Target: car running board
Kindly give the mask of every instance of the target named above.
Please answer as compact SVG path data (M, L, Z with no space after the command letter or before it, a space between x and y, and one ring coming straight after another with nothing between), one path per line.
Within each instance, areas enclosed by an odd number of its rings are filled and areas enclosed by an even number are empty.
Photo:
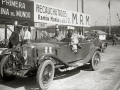
M69 67L65 67L64 69L64 67L60 68L57 69L61 72L63 72L75 69L81 66L83 66L83 62L82 64L81 61L80 61L73 63L69 64Z

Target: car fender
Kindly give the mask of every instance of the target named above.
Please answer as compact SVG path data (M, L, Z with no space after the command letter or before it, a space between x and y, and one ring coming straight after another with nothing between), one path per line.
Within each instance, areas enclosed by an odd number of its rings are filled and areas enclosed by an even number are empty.
M2 58L6 55L10 54L10 52L15 52L19 53L19 51L15 49L6 49L2 50L2 51L0 55L0 62Z
M59 62L63 64L64 65L69 66L69 64L65 62L63 62L65 61L60 59L60 58L53 54L48 53L45 53L41 54L38 58L38 65L39 65L45 60L52 59L50 58L54 59L54 60Z
M19 50L15 49L6 49L2 51L1 54L1 55L6 54L10 54L10 52L15 52L19 53Z
M88 63L91 59L93 55L96 51L100 51L100 48L98 47L94 47L88 52L87 56L83 59L82 63L84 64Z

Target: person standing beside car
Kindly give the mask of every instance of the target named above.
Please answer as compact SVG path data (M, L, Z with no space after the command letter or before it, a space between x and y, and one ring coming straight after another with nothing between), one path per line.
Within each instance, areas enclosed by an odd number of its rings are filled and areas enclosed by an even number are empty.
M98 31L95 31L94 36L95 39L99 39L99 35Z
M112 40L112 46L116 46L116 42L117 38L115 33L113 33Z
M21 41L20 32L22 28L22 26L15 26L16 28L14 31L14 33L13 31L9 39L8 49L9 48L16 48L16 47L18 44L21 45L22 39Z
M28 27L26 26L24 26L20 33L23 40L23 44L24 44L30 41L31 38L31 34L29 30L28 32Z

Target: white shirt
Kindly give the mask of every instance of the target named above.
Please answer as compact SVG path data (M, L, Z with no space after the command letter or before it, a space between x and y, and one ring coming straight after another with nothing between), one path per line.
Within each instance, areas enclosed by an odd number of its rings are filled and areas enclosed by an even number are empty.
M62 34L60 34L55 38L59 41L60 41L64 38L66 37Z
M77 39L81 38L85 38L84 37L83 35L79 35L74 33L71 37L71 44L78 44L79 40Z
M30 41L31 36L30 32L28 30L24 32L24 36L23 39L29 39Z
M20 34L21 34L23 40L28 39L30 40L31 38L31 34L27 29L26 31L22 30L21 30Z

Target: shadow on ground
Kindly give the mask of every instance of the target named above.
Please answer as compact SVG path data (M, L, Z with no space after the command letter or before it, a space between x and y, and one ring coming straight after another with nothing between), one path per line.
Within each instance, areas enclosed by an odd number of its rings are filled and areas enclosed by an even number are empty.
M36 77L35 76L26 78L17 77L13 80L12 81L4 82L3 79L2 81L0 77L0 84L5 86L6 87L10 87L14 89L12 90L16 89L14 90L38 90L38 86L36 81ZM81 70L90 71L90 69L88 65L85 65L83 66L73 70L62 72L61 72L57 70L55 72L54 80L57 80L69 77L77 74L80 73Z

